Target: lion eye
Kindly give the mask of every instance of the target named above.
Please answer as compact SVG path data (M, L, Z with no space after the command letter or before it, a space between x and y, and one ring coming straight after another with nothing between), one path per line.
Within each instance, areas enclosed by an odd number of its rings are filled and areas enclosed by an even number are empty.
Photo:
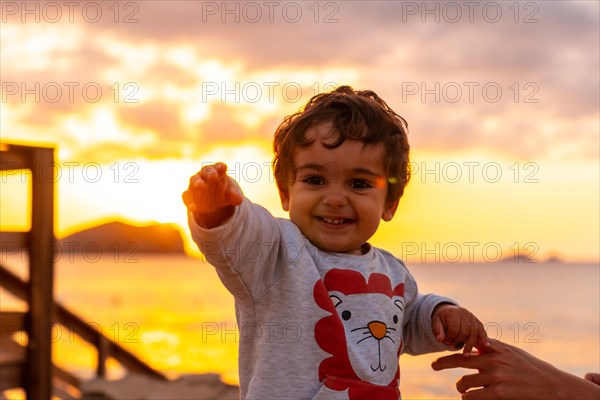
M346 321L350 319L351 317L351 312L347 310L346 310L341 313L342 319Z
M396 315L393 316L393 321L395 324L398 323L398 316Z

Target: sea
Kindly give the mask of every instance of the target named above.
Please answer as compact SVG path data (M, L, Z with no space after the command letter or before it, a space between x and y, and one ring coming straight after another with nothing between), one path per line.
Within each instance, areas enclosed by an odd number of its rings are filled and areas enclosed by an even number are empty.
M90 325L138 356L147 363L172 378L186 374L217 373L228 383L238 383L237 349L239 338L235 318L233 298L220 283L213 268L204 260L183 255L157 255L116 252L96 254L67 254L57 258L55 269L55 299L79 316ZM598 264L581 264L558 262L500 262L496 263L417 263L408 266L423 293L436 293L451 297L472 311L484 323L488 336L515 345L556 366L578 376L593 371L600 372L600 268ZM404 399L460 399L454 384L463 375L474 372L466 370L433 371L429 365L443 353L416 356L401 355L401 390ZM57 325L52 330L53 362L83 378L92 378L96 367L96 351L64 326ZM25 254L2 254L1 263L24 279L27 275ZM26 310L26 304L0 289L0 307L2 311ZM109 379L120 379L126 373L116 361L108 359ZM25 344L27 339L24 334L16 333L14 339Z

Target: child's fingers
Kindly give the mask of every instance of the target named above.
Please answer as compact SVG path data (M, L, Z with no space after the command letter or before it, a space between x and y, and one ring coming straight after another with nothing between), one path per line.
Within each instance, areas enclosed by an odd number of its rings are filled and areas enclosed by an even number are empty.
M447 320L444 327L445 339L445 343L448 345L455 346L460 344L460 348L464 344L464 340L467 336L468 332L464 330L464 326L461 325L460 320L456 320L451 318L452 319Z
M443 342L445 338L444 327L442 322L440 318L436 315L433 317L432 324L432 330L435 337L438 342Z
M206 187L207 181L198 172L198 174L192 177L190 183L190 188L192 192L196 192L203 191Z
M232 186L226 174L227 168L225 164L221 163L217 163L211 165L205 166L197 173L191 177L188 189L182 195L182 199L189 211L206 213L229 204L236 205L241 203L241 194L237 194L236 188L232 189ZM227 193L232 190L232 194Z
M471 354L473 347L477 342L478 336L478 331L474 328L469 334L465 342L465 347L464 345L463 353L465 356L469 356Z
M190 208L195 205L194 204L193 194L188 190L187 190L182 193L182 200L184 204L187 208Z
M215 182L219 180L222 174L220 171L219 164L213 164L215 165L211 165L203 167L197 175L201 178L201 181L209 182Z
M227 165L221 162L217 162L219 163L215 163L212 167L213 167L212 171L213 173L212 177L217 180L219 181L223 181L227 176Z
M480 322L474 315L470 314L469 317L469 321L466 326L467 330L465 338L465 346L463 350L464 355L467 356L471 354L473 348L478 341L482 330L483 330L483 326Z
M226 165L222 163L218 163L205 166L190 179L190 186L198 186L204 183L213 182L213 183L223 179L226 174Z
M195 212L198 210L193 194L190 190L186 190L182 195L182 199L188 211Z
M213 165L205 166L195 175L191 179L190 185L195 193L203 192L210 189L213 193L221 191L220 192L224 193L227 182L226 167L223 163L218 163Z
M475 319L475 321L471 325L472 328L466 341L464 351L465 357L472 353L473 346L481 350L487 348L489 344L485 330L482 324L479 320Z
M223 175L222 175L224 179L223 183L224 189L224 194L223 192L225 202L229 205L237 206L242 203L243 197L237 185L233 179L229 178L226 174L226 165L221 163L219 167Z
M221 162L203 167L192 179L190 185L194 200L193 202L196 206L194 210L201 213L209 213L217 209L231 205L236 206L242 203L243 196L234 180L227 175L227 165Z
M242 195L235 190L234 190L229 189L225 194L226 201L231 205L240 205L243 199Z

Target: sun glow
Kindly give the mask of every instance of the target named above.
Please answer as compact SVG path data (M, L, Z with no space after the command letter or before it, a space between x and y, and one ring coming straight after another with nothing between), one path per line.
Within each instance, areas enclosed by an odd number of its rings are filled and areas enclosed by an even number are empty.
M86 115L79 115L66 118L62 121L62 126L65 132L77 141L79 145L84 147L106 143L131 143L133 147L153 142L156 138L153 134L147 131L136 131L130 127L124 126L118 119L116 115L116 109L109 106L99 106Z
M246 195L280 217L282 213L271 169L273 131L283 117L299 110L310 97L343 84L374 90L411 123L412 160L427 163L412 179L395 220L385 225L376 237L392 244L400 231L420 242L471 241L469 234L488 240L535 242L548 254L553 252L574 258L597 259L598 255L598 114L583 77L594 62L583 62L594 55L582 44L565 43L552 52L553 61L540 66L540 90L534 94L520 83L521 95L533 96L538 102L514 101L515 86L502 86L504 95L497 105L482 100L478 85L476 101L434 102L435 97L422 93L407 97L400 89L412 79L431 89L438 80L443 82L489 80L491 76L512 77L513 70L503 65L489 64L480 76L467 69L441 76L424 59L406 57L422 43L413 38L401 48L380 43L369 49L375 57L348 56L345 50L332 59L314 42L301 42L295 55L274 54L259 41L250 41L239 47L249 34L241 29L238 43L222 46L211 25L203 25L201 38L194 23L187 32L147 25L152 17L132 27L113 23L115 8L105 8L108 24L85 21L69 22L65 12L60 23L23 23L21 14L8 15L0 36L3 85L0 119L2 140L52 145L63 175L57 180L57 234L92 221L117 218L140 223L152 221L176 223L186 231L186 214L180 199L190 176L207 163L224 161ZM3 194L2 224L23 224L14 220L24 216L25 191L19 189L14 196ZM444 66L460 63L461 57L442 54L439 59ZM45 85L62 88L64 97L55 101L54 92L43 93ZM500 167L502 179L493 183L494 176L481 175L486 164L490 174ZM479 162L474 181L468 181L473 162ZM102 87L103 95L95 102L93 87ZM535 167L537 182L525 182ZM142 12L161 17L150 5ZM12 192L12 182L3 183L4 193ZM565 235L559 227L567 227L578 235ZM70 83L76 82L73 99L68 95ZM581 73L568 75L558 73L567 69ZM420 28L436 30L437 26L425 24ZM81 93L86 83L90 84L88 93ZM440 171L427 173L438 163ZM436 119L427 115L435 108ZM462 173L462 181L452 174ZM37 17L28 13L29 22Z

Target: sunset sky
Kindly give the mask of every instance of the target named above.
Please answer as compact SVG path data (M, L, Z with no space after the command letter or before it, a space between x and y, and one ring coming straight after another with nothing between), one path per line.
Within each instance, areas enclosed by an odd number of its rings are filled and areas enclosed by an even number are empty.
M180 198L190 177L206 163L225 161L249 198L283 217L270 167L272 135L284 116L297 111L312 95L346 84L361 89L372 89L408 121L414 174L394 220L383 224L372 242L410 261L493 261L520 251L540 260L556 255L567 261L598 261L600 256L599 87L599 7L597 1L459 2L342 1L324 2L219 2L179 1L17 2L3 1L0 41L1 81L0 125L2 142L56 147L57 197L56 236L61 237L85 227L115 218L142 225L154 221L176 223L187 236L186 213ZM11 171L2 175L1 229L27 229L27 175Z

